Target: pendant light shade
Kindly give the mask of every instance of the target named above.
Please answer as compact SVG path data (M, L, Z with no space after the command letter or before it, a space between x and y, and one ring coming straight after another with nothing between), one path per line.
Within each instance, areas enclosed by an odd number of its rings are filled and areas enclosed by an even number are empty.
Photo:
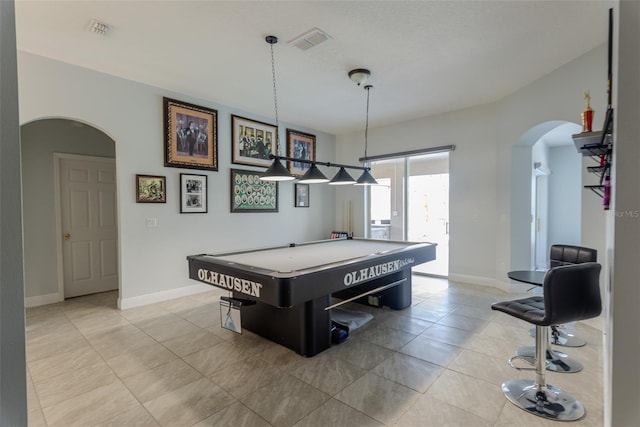
M350 185L356 183L355 179L348 173L344 167L340 167L339 171L338 171L334 177L329 183L329 185Z
M329 181L323 173L319 170L315 164L312 164L310 168L307 171L302 177L299 182L302 183L309 183L307 184L316 183L324 183Z
M374 177L370 174L368 170L364 170L362 174L358 179L355 185L376 185L378 184Z
M279 159L276 158L271 165L260 179L264 181L287 181L296 179L290 173L282 164Z

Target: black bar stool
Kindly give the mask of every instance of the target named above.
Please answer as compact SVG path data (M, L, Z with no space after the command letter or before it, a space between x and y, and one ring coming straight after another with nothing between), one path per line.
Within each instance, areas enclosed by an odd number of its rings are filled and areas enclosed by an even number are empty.
M553 244L550 249L550 255L549 260L551 268L564 265L578 264L588 262L597 262L597 250L591 248L580 246L561 244ZM551 344L570 347L580 347L586 345L586 340L566 330L563 325L551 325L550 338ZM530 332L531 337L535 337L535 327Z
M519 300L499 302L492 305L493 310L501 311L512 316L526 321L536 326L536 380L516 379L508 380L502 384L502 390L508 400L525 411L551 420L571 421L583 418L585 411L580 402L562 390L546 383L545 376L549 326L572 322L597 317L601 312L601 300L599 284L600 264L589 262L581 264L562 266L551 269L546 275L543 287L543 297L531 297Z

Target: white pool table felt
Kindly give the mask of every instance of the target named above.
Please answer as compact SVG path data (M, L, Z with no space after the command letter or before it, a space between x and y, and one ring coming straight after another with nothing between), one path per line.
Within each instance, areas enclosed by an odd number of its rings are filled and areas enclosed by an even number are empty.
M330 241L323 241L316 243L296 245L295 247L279 247L234 254L214 256L216 259L262 269L285 273L312 268L329 264L342 263L380 253L397 250L410 246L413 243L395 242L380 240L353 240L337 239Z

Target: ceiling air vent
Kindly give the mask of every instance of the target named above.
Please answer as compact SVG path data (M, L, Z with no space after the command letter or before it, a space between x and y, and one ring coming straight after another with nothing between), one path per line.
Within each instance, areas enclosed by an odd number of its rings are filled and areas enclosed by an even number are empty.
M105 35L110 31L111 27L108 23L101 22L95 19L92 19L89 24L88 30L96 34L101 35Z
M317 28L313 28L313 29L299 37L289 42L291 44L297 47L302 50L307 50L332 38L329 35L323 31Z

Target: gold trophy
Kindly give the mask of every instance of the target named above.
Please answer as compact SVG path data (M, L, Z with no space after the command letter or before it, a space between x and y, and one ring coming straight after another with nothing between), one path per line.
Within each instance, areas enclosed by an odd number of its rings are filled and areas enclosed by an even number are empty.
M593 115L594 111L591 109L590 104L591 97L589 91L584 92L584 97L586 101L586 108L581 114L582 120L583 132L591 132L592 130Z

